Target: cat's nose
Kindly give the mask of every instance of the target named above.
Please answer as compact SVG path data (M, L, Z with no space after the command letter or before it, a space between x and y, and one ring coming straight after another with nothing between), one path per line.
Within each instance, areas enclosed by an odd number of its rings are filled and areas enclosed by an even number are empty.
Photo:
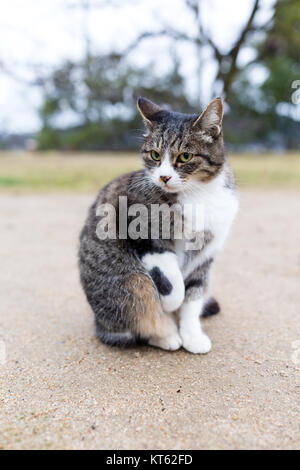
M171 178L171 176L160 176L160 179L166 184Z

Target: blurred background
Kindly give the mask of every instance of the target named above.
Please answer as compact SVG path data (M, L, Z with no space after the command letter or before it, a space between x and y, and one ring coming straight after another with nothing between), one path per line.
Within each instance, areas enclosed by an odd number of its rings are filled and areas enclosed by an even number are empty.
M300 0L1 0L0 17L0 333L0 449L300 449L299 393L300 289L300 147ZM121 351L103 346L95 339L93 318L80 285L77 263L78 238L88 209L100 188L119 174L142 167L138 153L143 124L135 103L140 94L178 111L200 113L213 97L222 96L225 103L224 131L228 153L238 181L241 209L216 273L214 291L223 308L219 319L207 321L204 326L214 343L212 354L204 358L179 352L171 355L152 349Z
M136 108L136 98L141 95L181 112L199 112L213 97L222 96L226 103L224 131L228 149L234 155L233 164L242 184L298 184L300 180L300 166L297 152L300 148L300 9L299 0L182 0L71 0L11 0L2 4L0 23L0 187L75 188L91 189L105 182L117 173L137 167L136 151L142 123ZM102 156L101 161L94 158L95 154Z

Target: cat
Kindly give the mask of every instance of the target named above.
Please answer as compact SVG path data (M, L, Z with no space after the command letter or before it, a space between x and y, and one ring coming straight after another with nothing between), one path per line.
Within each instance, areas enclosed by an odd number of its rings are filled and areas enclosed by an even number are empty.
M222 248L238 209L238 198L234 176L225 154L222 128L223 112L223 101L219 98L214 99L201 114L190 115L169 111L145 98L138 98L138 108L146 128L141 147L141 154L145 169L121 176L104 187L91 207L85 224L80 236L79 265L81 282L88 301L94 311L97 337L104 343L121 347L136 344L144 343L160 348L173 351L182 347L191 353L204 354L211 350L211 341L201 328L200 317L216 314L220 309L218 302L209 295L209 275L216 256ZM120 237L120 219L125 217L127 227L133 219L129 214L117 213L120 206L120 196L126 199L128 206L138 203L149 209L153 204L182 208L187 204L194 206L199 203L204 210L203 227L199 232L190 232L201 241L197 249L187 249L187 240L174 238L174 216L171 222L171 235L164 238L160 227L158 237ZM97 227L101 218L97 209L104 204L109 204L117 210L114 225L116 236L102 241L97 234ZM184 223L187 227L193 221L184 216Z

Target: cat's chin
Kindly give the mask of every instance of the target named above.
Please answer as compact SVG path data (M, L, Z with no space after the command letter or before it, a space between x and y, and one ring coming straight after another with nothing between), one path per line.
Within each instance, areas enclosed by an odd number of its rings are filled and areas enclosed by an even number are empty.
M172 187L174 188L170 187L164 187L162 188L165 192L170 193L176 193L180 192L179 188L177 187L178 188Z
M177 187L178 188L172 187L174 188L170 187L161 187L161 189L167 193L179 193L180 191L181 190Z
M182 189L177 186L178 187L172 186L174 187L166 185L163 186L159 184L156 184L157 186L165 192L168 193L179 193Z

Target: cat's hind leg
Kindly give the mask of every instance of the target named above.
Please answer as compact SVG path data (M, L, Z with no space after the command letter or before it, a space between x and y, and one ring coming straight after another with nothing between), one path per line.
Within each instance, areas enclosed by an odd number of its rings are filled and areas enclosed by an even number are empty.
M150 345L167 350L175 350L181 348L182 342L178 329L178 326L174 316L163 311L161 303L155 286L153 281L149 275L142 273L135 273L130 275L126 282L126 287L130 295L127 301L127 308L129 308L134 321L133 329L132 330L136 337L144 340Z
M220 306L216 299L214 297L210 297L205 303L202 310L201 314L201 318L206 318L217 314L221 311Z
M165 350L174 351L179 349L182 345L182 340L178 332L177 328L175 329L173 333L165 337L151 336L148 341L149 345L160 348Z

